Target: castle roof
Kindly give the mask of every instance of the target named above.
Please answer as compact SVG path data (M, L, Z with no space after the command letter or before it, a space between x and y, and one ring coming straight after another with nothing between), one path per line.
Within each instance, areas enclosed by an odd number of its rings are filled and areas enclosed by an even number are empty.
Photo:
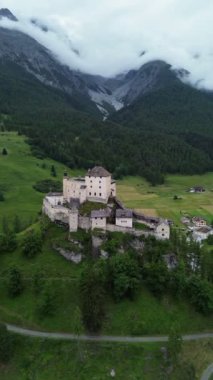
M206 227L202 227L200 228L196 231L195 232L206 234L210 233L211 232L211 228L207 226Z
M91 213L91 218L107 218L109 215L109 210L107 209L102 209L98 210L93 210Z
M116 212L116 218L131 218L133 217L133 213L132 210L128 209L117 209Z
M62 197L63 195L63 193L59 192L49 192L49 194L48 192L46 196L49 197Z
M107 170L100 166L97 166L93 168L88 170L87 175L87 176L98 177L108 177L112 175L107 171Z

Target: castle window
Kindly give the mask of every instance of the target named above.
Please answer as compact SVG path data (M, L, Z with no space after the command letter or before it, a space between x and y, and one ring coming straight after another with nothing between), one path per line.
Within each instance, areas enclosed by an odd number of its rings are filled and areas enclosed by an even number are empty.
M91 197L91 192L89 194Z
M99 193L99 196L102 196L102 193Z
M99 186L99 189L101 189L101 186Z
M96 196L96 192L95 191L94 196Z

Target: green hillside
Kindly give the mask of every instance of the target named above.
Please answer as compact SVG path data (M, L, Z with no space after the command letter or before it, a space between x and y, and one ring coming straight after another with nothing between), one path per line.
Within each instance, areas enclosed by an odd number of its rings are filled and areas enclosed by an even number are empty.
M73 169L86 168L98 164L105 166L118 178L127 175L139 175L145 177L153 184L162 183L164 174L168 173L185 174L198 174L211 171L213 167L212 154L212 137L213 102L211 96L186 87L178 87L167 90L160 90L147 96L130 107L126 108L112 117L112 121L101 122L100 115L88 99L77 96L70 97L56 90L43 85L32 76L16 65L0 63L0 121L1 129L19 130L31 139L31 143L51 158L62 162Z
M41 209L42 205L43 194L35 190L33 187L38 181L49 179L58 181L62 181L65 166L62 164L46 158L42 160L32 156L29 145L25 143L25 138L16 134L18 133L0 133L0 191L3 195L5 200L0 203L0 218L6 217L11 224L17 214L24 223L31 223L37 216ZM51 175L51 167L53 164L55 168L57 176L55 179ZM6 148L8 154L4 156L1 151ZM68 171L74 175L80 172ZM0 230L2 226L0 223Z
M172 175L166 176L164 184L153 187L142 178L138 177L128 177L118 182L117 190L120 199L124 202L127 207L136 209L141 212L147 215L159 216L173 220L176 224L181 225L180 220L183 215L196 216L204 217L210 224L213 220L213 172L202 175L194 175L190 176ZM203 186L206 191L199 194L189 193L188 190L196 185ZM179 199L174 199L175 194Z
M48 229L43 245L42 253L38 254L34 259L30 260L24 257L19 246L13 253L0 254L0 264L2 276L0 283L0 319L37 328L66 331L73 331L74 326L73 311L79 303L79 278L84 267L84 263L77 266L73 263L69 263L54 250L55 243L63 247L73 248L67 240L68 232L53 225ZM34 190L33 186L37 181L54 178L50 175L51 166L54 165L57 175L54 179L61 181L65 167L57 162L47 159L38 159L32 156L29 147L25 142L23 137L13 133L0 133L0 153L5 147L8 155L0 155L0 184L5 200L0 203L0 212L1 218L5 217L9 220L10 228L13 228L13 221L16 214L23 221L28 223L38 217L38 213L41 209L43 194ZM131 334L137 331L137 334L166 333L172 324L174 317L180 324L182 331L190 331L207 330L212 328L212 319L196 312L187 302L180 300L175 300L168 296L158 299L142 286L134 302L127 300L118 303L109 298L107 305L107 316L103 328L104 333L123 334ZM33 278L39 271L43 273L48 281L53 282L53 288L57 290L61 305L54 316L40 319L36 312L36 306L39 298L33 291ZM138 178L128 178L124 181L119 182L118 193L128 206L137 199L145 205L144 196L147 200L147 208L152 200L152 208L159 207L160 200L163 196L163 187L159 198L147 193L148 189L148 183L142 190L142 182L137 188ZM20 268L26 285L24 292L17 299L9 298L5 289L5 275L12 264ZM178 193L185 185L189 186L189 179L184 182L185 177L173 178L173 189L175 189L175 182L179 182L177 189ZM85 242L89 239L86 233L74 234L73 238ZM122 241L121 236L115 236L111 249L116 249ZM169 217L173 217L173 213L168 202L167 212ZM209 186L211 182L210 174L205 180L205 184ZM81 173L70 171L71 176ZM139 189L136 195L140 198L135 197L134 189ZM196 180L202 181L202 177L196 177ZM18 236L18 241L22 239L22 234ZM156 197L156 206L153 202ZM134 324L130 323L133 317ZM59 311L63 308L63 314ZM139 323L141 318L143 323Z

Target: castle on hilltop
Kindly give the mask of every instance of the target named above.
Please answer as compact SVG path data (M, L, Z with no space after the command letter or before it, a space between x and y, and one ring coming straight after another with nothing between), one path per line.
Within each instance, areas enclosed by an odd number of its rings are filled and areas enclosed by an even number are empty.
M84 177L71 178L65 173L63 180L63 193L50 193L45 196L43 203L43 213L47 215L51 221L69 226L69 231L74 232L81 228L87 230L101 229L103 231L120 231L134 234L135 236L146 235L153 235L160 239L169 239L170 235L170 227L168 222L159 218L149 217L136 213L132 210L126 209L116 196L116 183L112 178L111 174L107 170L100 166L96 166L88 171ZM148 226L145 230L135 227L142 225Z
M86 177L70 178L65 174L63 182L63 193L64 199L68 202L72 201L72 199L78 199L80 204L81 204L87 201L107 204L110 197L116 197L116 183L112 179L111 174L105 169L101 167L97 166L87 171Z

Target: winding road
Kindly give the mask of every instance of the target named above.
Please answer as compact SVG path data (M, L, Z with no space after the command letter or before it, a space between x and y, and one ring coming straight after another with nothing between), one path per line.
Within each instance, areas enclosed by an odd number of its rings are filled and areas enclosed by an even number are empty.
M213 363L208 367L207 368L204 372L201 378L201 380L209 380L211 376L212 374L213 376Z
M26 336L33 337L52 339L65 340L69 340L74 341L72 340L93 341L107 342L130 343L141 343L160 342L164 342L168 341L168 336L146 336L142 337L120 336L114 336L108 335L110 336L86 335L78 335L67 333L46 332L38 331L27 329L10 324L6 324L7 330L11 332ZM198 334L183 335L183 341L188 341L199 340L207 338L213 338L213 333L202 333Z

